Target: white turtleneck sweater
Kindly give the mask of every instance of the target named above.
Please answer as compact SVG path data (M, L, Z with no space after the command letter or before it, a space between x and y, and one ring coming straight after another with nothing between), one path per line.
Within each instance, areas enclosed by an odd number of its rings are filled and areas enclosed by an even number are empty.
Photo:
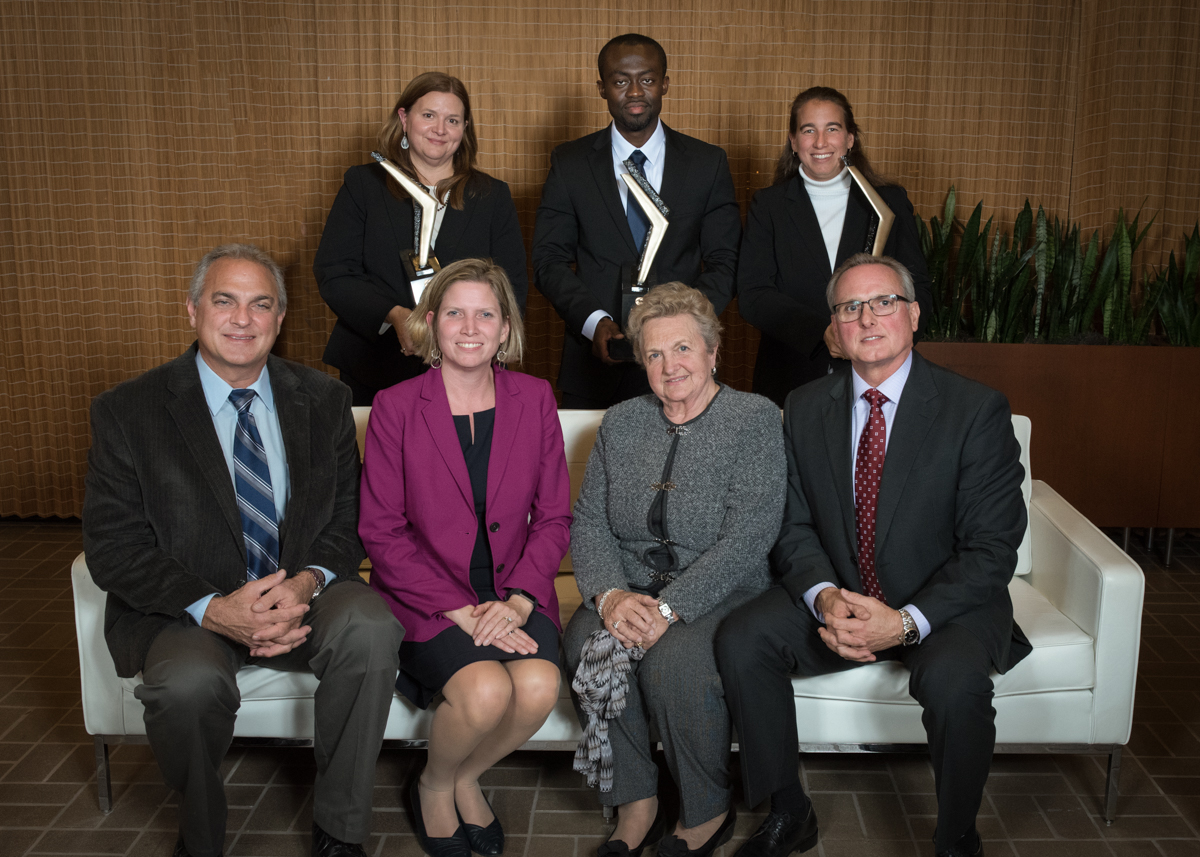
M837 252L842 234L848 199L852 180L848 169L844 169L839 175L827 181L817 181L810 178L801 169L800 174L816 214L829 257L830 269L835 269Z

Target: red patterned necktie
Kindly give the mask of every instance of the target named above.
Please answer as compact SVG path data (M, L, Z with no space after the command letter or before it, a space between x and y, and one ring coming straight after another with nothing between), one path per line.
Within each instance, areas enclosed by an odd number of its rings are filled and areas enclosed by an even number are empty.
M855 497L856 529L859 571L864 593L887 604L876 574L875 561L875 541L877 501L886 448L886 426L881 405L889 400L876 389L868 389L862 394L870 406L869 416L858 445L855 469Z

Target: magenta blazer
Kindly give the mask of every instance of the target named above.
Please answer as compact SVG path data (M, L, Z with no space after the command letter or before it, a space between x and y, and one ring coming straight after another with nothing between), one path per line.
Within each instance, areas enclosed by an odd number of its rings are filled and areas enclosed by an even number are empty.
M372 563L370 582L404 627L406 641L427 641L454 623L442 613L479 600L469 581L469 566L478 526L469 478L440 371L435 369L382 391L375 397L365 440L359 532ZM489 463L486 513L498 595L503 599L512 587L526 590L538 599L539 609L561 630L554 579L569 545L570 509L569 478L557 408L549 382L508 370L495 371L496 415Z

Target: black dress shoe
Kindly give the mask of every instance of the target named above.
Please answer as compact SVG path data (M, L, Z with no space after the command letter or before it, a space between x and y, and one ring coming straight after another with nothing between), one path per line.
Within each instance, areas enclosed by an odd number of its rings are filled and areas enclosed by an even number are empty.
M490 804L484 795L484 799L493 815L493 821L485 827L467 823L459 817L471 850L477 854L493 857L503 854L504 848L504 832Z
M412 826L418 843L424 852L431 857L471 857L471 848L461 823L450 837L431 837L427 834L422 814L419 790L419 771L410 781L409 796Z
M190 857L189 853L186 849L182 837L179 837L174 847L172 857ZM223 853L217 857L223 857Z
M716 849L730 840L733 834L733 829L737 816L735 807L731 805L726 817L715 833L697 849L690 849L684 841L673 834L667 836L661 843L657 852L657 857L710 857Z
M984 853L982 839L977 830L972 829L949 849L938 853L938 857L983 857Z
M815 809L810 801L807 813L802 816L788 812L771 812L759 828L736 853L735 857L784 857L796 851L808 851L816 845L818 840L818 825Z
M628 844L621 840L610 839L597 848L597 857L640 857L644 849L653 846L662 839L666 829L667 821L660 801L656 816L649 830L639 845L631 849Z
M362 844L344 842L333 837L327 833L314 822L312 829L312 857L366 857Z

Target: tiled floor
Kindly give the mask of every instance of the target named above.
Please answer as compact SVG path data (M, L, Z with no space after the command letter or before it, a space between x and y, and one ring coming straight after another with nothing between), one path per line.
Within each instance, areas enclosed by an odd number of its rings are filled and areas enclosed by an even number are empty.
M68 564L80 549L79 524L0 522L0 856L45 854L168 855L175 839L175 804L145 746L123 745L112 750L115 810L105 817L96 802L91 740L82 725ZM1133 737L1124 758L1117 823L1107 828L1099 817L1104 775L1102 757L997 756L979 822L990 855L1114 855L1121 857L1200 855L1200 540L1180 537L1170 571L1135 546L1135 556L1148 573L1139 687ZM928 855L935 810L930 769L922 756L805 756L801 769L822 821L818 855ZM508 834L508 855L590 855L609 832L592 796L571 769L569 753L517 753L488 775L488 794ZM310 818L311 750L242 747L231 752L225 764L231 806L227 850L229 855L307 855ZM402 786L422 751L385 750L378 764L374 834L366 850L375 857L418 854L402 804ZM736 839L722 851L729 856L762 816L742 807Z

